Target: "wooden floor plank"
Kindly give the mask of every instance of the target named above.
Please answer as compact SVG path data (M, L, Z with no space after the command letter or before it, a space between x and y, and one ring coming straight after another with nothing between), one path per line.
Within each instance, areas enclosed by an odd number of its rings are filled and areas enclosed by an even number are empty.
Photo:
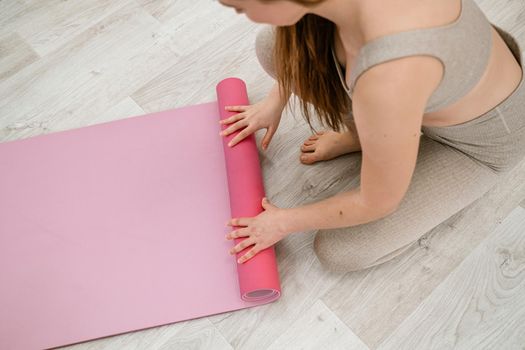
M319 300L308 310L290 327L267 348L268 350L293 349L326 349L335 350L339 349L368 350L368 347L330 311L322 301Z
M438 286L378 349L522 349L525 343L525 210L517 206L499 227L493 232Z
M25 41L16 33L11 33L0 37L0 81L8 78L16 73L21 69L39 59L39 57Z
M17 32L41 57L66 44L87 29L124 6L134 1L130 0L109 1L101 0L79 1L47 0L45 1L32 1L25 7L24 11L19 11L14 15L1 22L1 32Z
M22 69L9 79L0 81L0 110L2 114L0 121L0 129L12 129L13 124L45 123L50 131L63 130L90 124L90 120L98 116L124 99L158 73L172 65L177 58L167 45L160 42L153 34L162 30L160 23L141 7L132 3L121 8L119 12L112 14L96 25L83 32L51 55L44 57ZM21 133L9 132L3 138L12 139L29 135Z

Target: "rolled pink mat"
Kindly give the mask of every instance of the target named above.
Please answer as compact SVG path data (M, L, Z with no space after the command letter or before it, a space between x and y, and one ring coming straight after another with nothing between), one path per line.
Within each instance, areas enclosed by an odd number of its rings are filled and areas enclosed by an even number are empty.
M224 110L224 105L248 103L245 84L240 79L228 78L217 85L218 101L189 106L85 127L0 143L0 349L41 349L62 346L128 332L265 304L278 299L281 290L273 246L264 250L241 265L229 252L235 243L224 238L231 229L224 224L233 217L252 217L262 212L261 201L264 193L257 149L253 134L232 148L224 145L232 136L221 137L219 120L232 114Z
M223 138L223 144L228 176L228 185L230 196L230 203L232 218L256 216L263 211L261 204L262 199L265 195L257 148L254 134L250 135L232 147L226 145L243 129L239 129ZM241 296L244 300L251 301L268 299L272 300L278 298L280 294L280 285L274 247L272 246L261 251L255 256L241 264L237 264ZM242 80L237 78L228 78L221 81L216 87L220 114L220 118L225 119L238 113L226 111L224 106L249 105L246 86ZM249 246L236 254L238 258L247 253L254 246ZM242 242L246 237L235 238L235 244ZM225 129L232 124L224 125ZM236 229L241 227L232 227Z

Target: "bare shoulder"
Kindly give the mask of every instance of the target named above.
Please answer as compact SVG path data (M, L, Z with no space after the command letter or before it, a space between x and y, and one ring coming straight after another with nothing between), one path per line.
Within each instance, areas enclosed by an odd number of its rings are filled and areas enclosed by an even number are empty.
M354 92L354 98L366 92L389 93L395 90L400 104L404 101L416 103L424 108L427 101L440 83L444 74L443 64L437 57L421 54L404 57L383 62L372 67L362 73L355 83ZM441 1L425 0L399 0L391 2L387 2L380 0L368 0L363 2L360 15L364 27L363 31L366 43L379 37L400 32L446 25L456 20L461 13L461 0L445 0ZM410 98L402 99L409 96Z
M359 10L359 15L363 33L367 42L381 36L395 33L405 31L443 26L452 23L460 16L462 9L462 0L398 0L394 1L374 0L363 0Z
M374 104L378 108L391 108L395 105L400 112L403 111L412 110L420 112L422 116L429 99L441 82L444 71L441 61L434 57L423 55L417 55L399 58L380 63L363 72L355 83L353 95L353 103L368 104ZM419 117L419 114L413 113L414 117Z

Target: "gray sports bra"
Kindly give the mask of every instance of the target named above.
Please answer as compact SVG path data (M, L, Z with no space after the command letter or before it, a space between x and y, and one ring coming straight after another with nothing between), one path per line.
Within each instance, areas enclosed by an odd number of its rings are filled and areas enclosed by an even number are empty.
M489 61L492 43L491 24L474 0L461 0L461 12L458 18L453 22L443 26L419 29L395 33L376 38L366 43L360 50L355 59L354 68L350 73L350 88L346 85L344 76L332 45L332 54L342 84L351 99L356 81L363 72L375 65L389 60L412 55L430 55L440 59L444 67L444 74L440 84L429 99L425 111L427 113L440 109L457 101L471 90L481 78Z

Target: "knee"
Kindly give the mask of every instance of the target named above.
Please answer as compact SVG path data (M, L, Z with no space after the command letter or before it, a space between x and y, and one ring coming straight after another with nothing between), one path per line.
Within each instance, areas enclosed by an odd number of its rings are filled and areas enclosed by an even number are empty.
M265 71L272 77L277 80L275 67L273 59L273 53L275 42L275 27L271 25L264 25L258 32L256 36L255 43L256 54L259 62Z
M352 244L346 235L352 234L347 231L338 229L336 230L319 230L315 236L313 244L313 248L316 255L321 264L329 270L337 272L346 272L362 270L374 265L370 252L367 252L365 247L360 247L356 244Z

